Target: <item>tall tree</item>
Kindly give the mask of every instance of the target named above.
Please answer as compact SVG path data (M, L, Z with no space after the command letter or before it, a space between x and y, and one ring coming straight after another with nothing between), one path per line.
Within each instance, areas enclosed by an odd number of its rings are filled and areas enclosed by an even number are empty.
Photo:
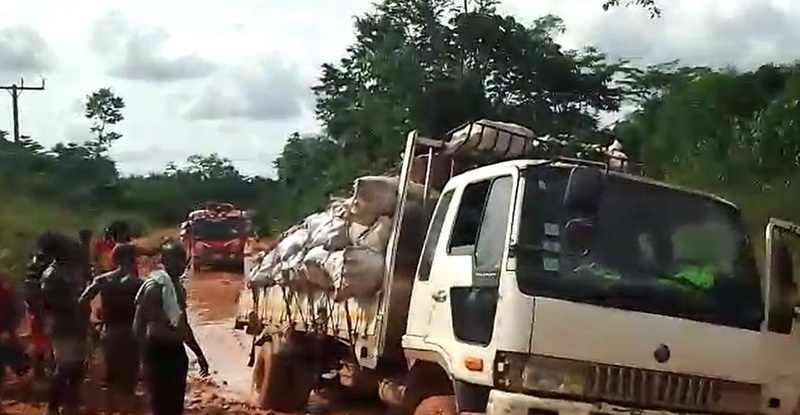
M440 137L448 130L464 122L485 117L514 122L528 126L540 134L580 134L595 131L600 112L617 110L624 96L624 88L615 81L624 65L607 61L597 50L566 51L553 39L565 29L557 17L548 16L526 25L496 10L494 1L473 2L465 11L462 3L451 0L385 0L376 6L376 10L356 19L356 41L348 49L347 55L337 63L323 65L323 77L314 88L317 98L317 116L324 124L329 140L337 145L346 156L353 174L366 169L381 172L396 163L406 132L415 128L426 134Z
M87 143L87 147L90 148L95 156L100 155L105 153L113 142L121 138L123 135L115 131L107 131L107 127L115 125L124 119L122 111L125 107L125 103L122 98L114 94L110 88L102 88L86 96L85 107L85 117L92 120L93 124L90 130L97 136L94 140Z

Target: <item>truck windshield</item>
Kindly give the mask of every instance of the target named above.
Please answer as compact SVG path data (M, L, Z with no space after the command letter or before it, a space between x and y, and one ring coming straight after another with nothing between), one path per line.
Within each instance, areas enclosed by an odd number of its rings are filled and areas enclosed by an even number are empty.
M245 228L245 224L243 220L239 218L226 218L228 219L210 220L205 220L197 221L192 224L192 233L194 238L198 240L207 240L211 241L220 240L227 240L241 236Z
M758 330L763 318L763 306L760 283L745 227L736 208L712 198L644 182L620 175L609 175L598 213L581 252L565 252L563 240L564 225L572 219L563 207L564 193L570 170L561 166L533 167L525 172L525 189L522 207L517 261L518 285L526 294L675 317L739 328Z

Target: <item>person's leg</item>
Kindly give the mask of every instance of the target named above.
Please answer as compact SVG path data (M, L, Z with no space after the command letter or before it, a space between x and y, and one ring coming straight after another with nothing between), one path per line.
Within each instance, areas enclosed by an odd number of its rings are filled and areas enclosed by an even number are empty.
M188 358L183 343L175 347L174 352L173 383L174 387L170 400L170 415L181 415L184 410L184 403L187 384L188 368Z
M63 402L65 413L77 414L80 403L80 397L85 371L85 339L81 337L74 337L69 339L66 359L68 359L66 379Z
M48 399L48 414L58 414L62 405L67 376L67 368L60 364L56 363L55 369L51 375L50 387Z
M161 415L167 413L163 408L164 397L168 391L164 389L168 387L169 382L165 381L165 374L168 373L169 357L164 355L165 352L158 343L150 341L145 346L144 359L143 364L146 376L146 388L148 393L150 410L152 415Z
M103 357L105 373L104 378L104 382L106 386L104 407L108 413L115 413L118 409L117 401L116 397L117 393L117 384L116 373L118 370L118 364L117 357L114 352L114 347L113 340L110 335L105 335L101 338L99 343Z
M181 415L183 411L186 385L186 377L188 370L188 358L182 344L150 344L146 355L147 361L146 365L149 372L149 387L151 402L151 411L153 415Z
M121 333L118 340L115 344L114 361L119 370L116 375L116 386L118 407L123 413L132 414L135 410L135 390L138 383L140 370L140 361L136 335L131 331Z
M62 405L65 415L78 414L81 387L83 379L83 362L72 362L66 366L65 364L66 379L64 383L64 389Z

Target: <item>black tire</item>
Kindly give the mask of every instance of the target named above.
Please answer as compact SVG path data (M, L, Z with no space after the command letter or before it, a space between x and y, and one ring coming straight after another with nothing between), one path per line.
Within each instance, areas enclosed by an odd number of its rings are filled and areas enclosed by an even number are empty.
M273 341L261 345L253 370L252 386L253 392L253 404L265 410L273 410L281 412L293 412L302 411L306 408L314 383L316 375L302 354L302 345L289 345L286 347Z

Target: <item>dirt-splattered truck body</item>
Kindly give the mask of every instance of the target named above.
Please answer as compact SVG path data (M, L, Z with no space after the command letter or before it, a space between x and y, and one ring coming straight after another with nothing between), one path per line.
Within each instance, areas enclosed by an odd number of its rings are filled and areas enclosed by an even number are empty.
M796 320L800 310L795 294L798 275L793 260L800 227L773 219L766 229L765 273L759 274L742 217L734 204L712 195L673 186L614 169L627 161L616 155L604 161L560 157L566 144L495 123L472 123L441 142L409 134L397 187L397 198L384 258L382 278L374 294L355 298L337 298L336 289L323 290L286 281L253 287L241 296L240 311L254 340L253 398L263 407L301 411L312 388L332 377L351 394L375 393L405 413L578 414L791 414L798 405L800 354ZM423 188L421 219L411 220L404 210L413 181Z

